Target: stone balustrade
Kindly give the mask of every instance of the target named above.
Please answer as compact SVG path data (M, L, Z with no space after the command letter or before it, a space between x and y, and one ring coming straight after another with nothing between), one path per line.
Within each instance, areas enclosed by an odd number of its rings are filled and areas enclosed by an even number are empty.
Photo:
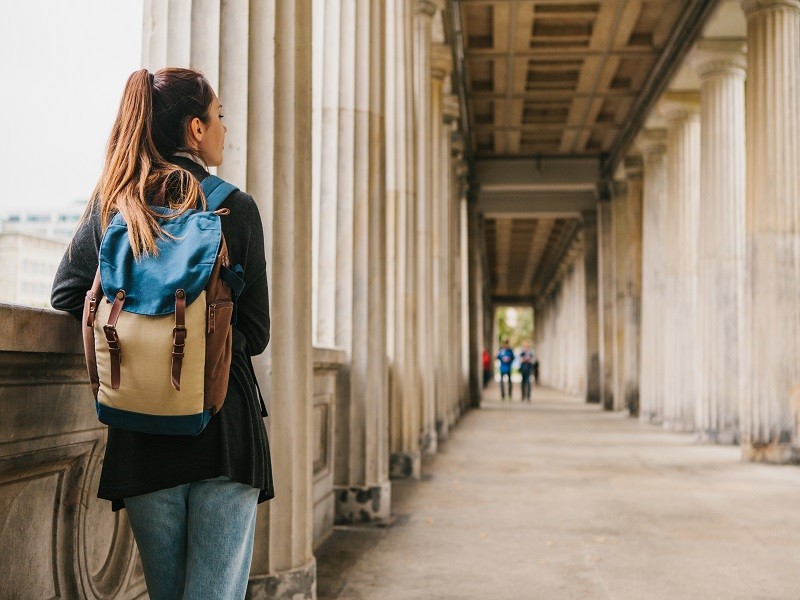
M4 567L0 583L0 598L19 597L21 589L29 598L138 598L145 594L144 577L124 510L113 514L108 502L96 498L106 439L106 427L97 422L83 358L78 322L68 315L52 311L0 304L0 449L0 552ZM312 457L313 463L314 547L318 546L332 531L334 510L333 472L336 377L345 360L345 353L339 349L314 348L313 424ZM269 543L260 533L255 540L256 547Z

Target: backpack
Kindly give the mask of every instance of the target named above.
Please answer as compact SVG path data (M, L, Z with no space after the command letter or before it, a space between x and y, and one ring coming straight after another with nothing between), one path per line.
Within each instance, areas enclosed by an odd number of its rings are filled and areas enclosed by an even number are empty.
M237 188L211 174L200 183L207 202L207 210L188 210L178 217L159 220L164 233L155 240L159 253L135 259L129 240L127 226L121 214L116 214L101 240L98 269L92 288L86 294L82 324L85 355L99 420L107 425L151 434L198 435L223 404L227 393L232 353L232 323L234 319L234 301L244 286L239 265L231 268L220 218L231 211L218 207ZM166 216L174 212L167 208L153 207Z

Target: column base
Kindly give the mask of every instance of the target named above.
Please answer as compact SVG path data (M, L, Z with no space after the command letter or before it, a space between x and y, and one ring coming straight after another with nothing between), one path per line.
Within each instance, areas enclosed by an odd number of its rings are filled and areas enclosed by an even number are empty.
M695 428L694 424L680 421L672 421L664 420L662 425L664 429L671 432L684 433L691 433L695 432Z
M376 486L362 487L345 487L335 486L336 503L335 508L335 524L340 525L346 524L367 523L378 521L388 521L391 514L391 482L387 481Z
M742 446L742 458L744 461L773 464L800 464L800 448L786 443L775 442L770 444L764 444L744 443Z
M697 442L701 444L716 445L738 445L740 441L739 431L733 430L725 430L721 431L715 430L707 430L698 432L697 438Z
M420 437L420 447L423 455L432 455L437 453L438 449L438 442L435 428L424 433Z
M631 416L637 417L639 413L639 404L640 400L638 387L637 389L628 391L625 396L625 400L626 406L629 411Z
M389 467L390 475L390 479L420 479L421 475L421 455L418 453L414 454L408 453L392 453L390 456L390 463Z
M295 569L274 574L251 576L249 580L246 596L246 600L316 600L316 560L312 559L309 563Z
M663 415L653 412L640 412L639 418L641 423L660 426L663 425Z
M444 441L448 438L450 425L448 421L444 420L441 420L436 422L437 441Z

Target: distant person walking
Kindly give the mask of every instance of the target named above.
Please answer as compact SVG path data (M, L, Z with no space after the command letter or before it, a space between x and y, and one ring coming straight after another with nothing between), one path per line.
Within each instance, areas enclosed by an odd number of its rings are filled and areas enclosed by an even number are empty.
M530 345L527 341L523 343L523 348L519 355L520 368L520 372L522 379L522 402L530 402L531 396L531 383L530 379L533 367L533 362L535 357L533 353L530 349Z
M508 382L508 395L510 400L512 396L511 367L512 363L515 359L515 355L510 347L508 339L504 340L501 348L497 356L500 363L500 377L501 397L505 400L505 394L504 379L507 378Z
M492 378L492 369L490 356L488 350L484 347L482 356L483 374L483 388L486 388L489 382Z
M539 386L539 359L535 352L531 349L532 359L532 374L535 386Z

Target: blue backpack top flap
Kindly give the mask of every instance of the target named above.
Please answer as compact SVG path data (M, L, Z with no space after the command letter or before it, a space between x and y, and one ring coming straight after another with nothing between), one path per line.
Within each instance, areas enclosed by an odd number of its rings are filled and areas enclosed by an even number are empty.
M143 255L135 259L129 241L127 225L119 212L113 219L102 239L99 258L101 283L104 295L111 302L120 289L126 292L124 310L145 315L165 315L175 311L175 290L185 289L187 304L191 304L206 287L219 251L222 235L220 216L212 213L235 188L217 177L210 176L203 180L203 190L207 197L208 211L188 210L177 218L160 220L165 233L156 239L158 255ZM168 213L169 209L158 209Z

